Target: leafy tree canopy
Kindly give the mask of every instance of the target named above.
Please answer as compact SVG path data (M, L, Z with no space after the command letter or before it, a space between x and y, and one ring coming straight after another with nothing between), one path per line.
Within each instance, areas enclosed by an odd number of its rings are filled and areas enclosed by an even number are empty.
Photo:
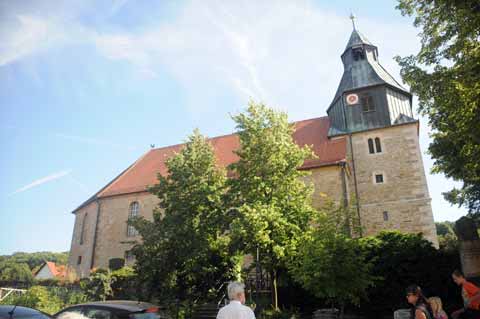
M274 294L274 305L277 309L276 274L277 269L284 265L290 249L295 246L298 241L299 237L309 224L315 212L311 205L312 188L304 183L303 177L308 173L299 169L305 160L315 157L309 146L299 147L294 141L292 137L294 126L288 122L287 114L268 108L264 105L250 102L246 112L232 117L236 123L241 146L236 152L239 157L238 161L230 166L233 178L229 180L229 202L237 208L237 214L231 226L233 239L239 243L242 251L253 255L258 247L262 256L261 261L264 267L273 274Z
M412 92L419 97L419 111L428 117L433 131L432 136L433 140L429 147L429 151L434 161L433 172L441 172L455 180L463 182L461 189L456 188L444 194L445 198L452 203L467 207L472 215L480 216L480 135L480 3L476 0L455 1L447 0L400 0L398 7L404 15L415 16L414 25L421 28L421 49L417 54L397 59L401 67L401 74L404 81L410 85Z
M154 213L153 221L140 218L132 222L144 240L133 249L137 259L135 269L139 278L154 295L164 298L175 298L192 301L208 298L212 289L218 287L224 282L232 279L235 275L236 265L240 260L229 252L229 237L227 233L229 222L229 218L224 207L224 197L226 190L226 180L225 171L216 165L214 153L211 144L196 130L189 138L183 149L165 162L169 173L165 176L158 176L158 183L149 190L159 198L159 207Z

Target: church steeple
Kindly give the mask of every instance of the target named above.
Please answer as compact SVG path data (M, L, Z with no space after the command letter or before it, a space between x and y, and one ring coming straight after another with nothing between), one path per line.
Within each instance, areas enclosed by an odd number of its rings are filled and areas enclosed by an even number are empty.
M413 114L411 110L411 94L385 70L378 60L378 48L371 42L357 29L352 14L351 18L353 29L344 51L341 56L344 68L344 72L332 102L327 112L331 120L332 125L329 134L331 136L389 126L402 122L413 120ZM346 96L351 97L348 101Z

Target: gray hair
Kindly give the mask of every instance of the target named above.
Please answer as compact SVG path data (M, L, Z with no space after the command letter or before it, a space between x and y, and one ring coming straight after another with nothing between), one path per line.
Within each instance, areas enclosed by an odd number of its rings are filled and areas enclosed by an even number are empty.
M229 299L232 300L236 299L236 298L240 293L244 293L244 290L245 286L243 283L237 282L234 281L229 283L227 288L228 294Z

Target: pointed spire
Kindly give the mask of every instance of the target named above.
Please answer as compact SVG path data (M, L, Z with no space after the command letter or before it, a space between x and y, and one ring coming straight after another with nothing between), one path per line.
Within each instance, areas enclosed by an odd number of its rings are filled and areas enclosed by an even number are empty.
M350 47L364 44L367 45L374 46L367 38L356 29L354 29L351 34L350 38L347 44L346 49L350 48Z
M352 20L352 24L353 30L356 30L355 22L356 16L352 13L351 13L349 18Z
M352 24L353 30L351 34L350 38L347 44L346 49L350 48L350 47L364 44L372 46L374 46L366 37L357 30L356 26L355 21L357 18L352 12L349 17L352 21Z

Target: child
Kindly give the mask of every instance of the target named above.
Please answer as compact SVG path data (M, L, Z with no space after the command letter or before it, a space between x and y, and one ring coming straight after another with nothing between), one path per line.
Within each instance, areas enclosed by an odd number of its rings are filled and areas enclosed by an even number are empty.
M448 317L442 307L442 302L440 298L438 297L431 297L429 298L428 299L428 303L429 303L433 313L433 318L436 319L448 319Z

